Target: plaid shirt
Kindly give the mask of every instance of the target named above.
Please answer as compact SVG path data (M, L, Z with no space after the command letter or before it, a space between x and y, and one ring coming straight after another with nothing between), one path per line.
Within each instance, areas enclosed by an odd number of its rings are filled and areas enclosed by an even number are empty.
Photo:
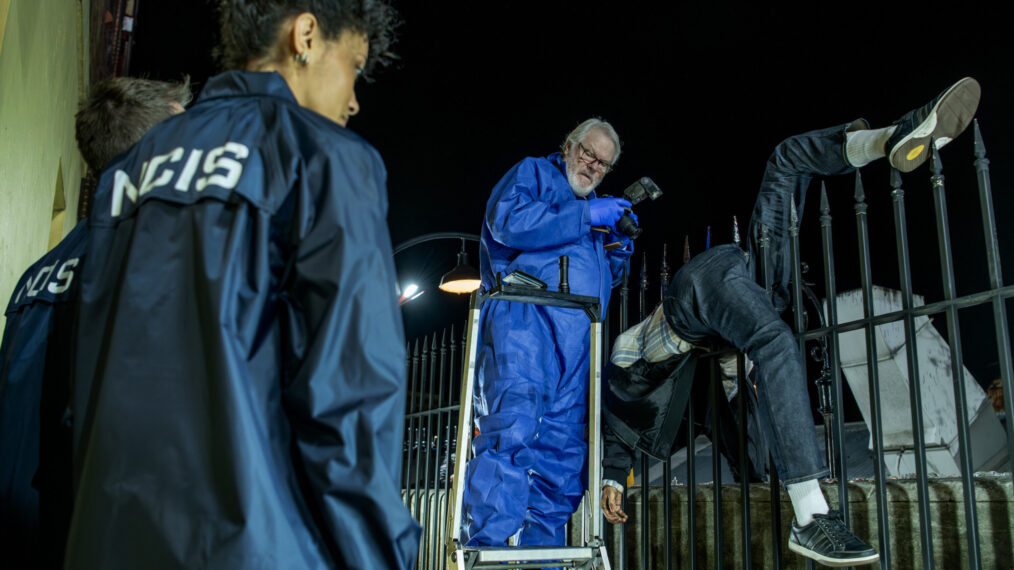
M659 362L677 354L685 353L691 350L693 346L678 336L668 324L660 304L649 317L619 335L614 343L610 361L621 368L629 367L639 359L643 358L649 362Z

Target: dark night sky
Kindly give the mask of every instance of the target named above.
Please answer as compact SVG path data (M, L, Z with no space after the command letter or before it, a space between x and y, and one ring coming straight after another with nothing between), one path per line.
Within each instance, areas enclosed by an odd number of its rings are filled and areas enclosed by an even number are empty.
M689 235L693 252L703 249L706 227L712 226L713 243L731 242L731 218L737 215L744 233L761 173L773 146L789 135L862 117L882 127L965 75L976 77L984 89L978 115L989 152L997 213L1005 221L1014 211L1012 156L1014 152L1014 77L1011 70L1014 37L1000 17L967 2L951 3L951 12L912 14L913 3L866 9L855 3L810 3L803 11L764 4L744 8L718 2L397 2L405 21L397 48L401 62L356 91L363 110L349 125L378 148L389 168L391 238L395 244L430 231L479 232L486 199L497 179L522 157L552 153L570 129L588 116L600 116L614 124L624 142L623 157L599 189L615 195L637 178L649 175L665 193L659 201L636 210L646 231L636 245L648 254L654 292L663 242L668 244L672 271L679 267L684 236ZM215 37L214 17L203 1L162 2L140 1L131 74L170 79L190 72L198 90L214 68L208 53ZM970 131L943 150L959 295L987 288ZM427 293L404 308L408 338L463 320L464 298L452 299L435 288L441 274L453 265L456 240L417 245L398 256L399 279L421 278ZM912 249L921 251L913 270L916 290L932 300L941 299L940 270L927 168L905 176ZM870 208L875 283L898 286L886 160L863 169ZM858 286L851 176L827 181L835 230L839 291ZM978 325L990 314L977 309L962 312L966 364L982 383L995 375L995 342L976 342ZM803 254L821 291L818 211L819 187L809 193L803 220ZM1014 269L1014 227L1002 221L998 232L1009 275ZM478 267L477 248L469 243L470 261Z

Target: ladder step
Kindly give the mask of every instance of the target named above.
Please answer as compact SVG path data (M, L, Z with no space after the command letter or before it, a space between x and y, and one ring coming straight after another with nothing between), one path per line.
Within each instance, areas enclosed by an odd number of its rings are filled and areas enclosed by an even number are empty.
M463 549L467 557L471 552L477 555L476 564L492 563L497 564L505 562L552 561L564 562L569 561L587 561L597 558L599 549L588 547L542 546L533 546L531 547L501 547L467 548Z

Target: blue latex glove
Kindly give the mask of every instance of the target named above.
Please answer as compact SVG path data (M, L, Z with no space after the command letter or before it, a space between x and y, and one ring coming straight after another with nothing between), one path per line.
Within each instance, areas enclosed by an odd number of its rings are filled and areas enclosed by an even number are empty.
M606 226L613 227L618 219L624 214L626 208L630 208L631 204L629 201L621 198L610 198L596 198L589 201L589 212L592 226Z

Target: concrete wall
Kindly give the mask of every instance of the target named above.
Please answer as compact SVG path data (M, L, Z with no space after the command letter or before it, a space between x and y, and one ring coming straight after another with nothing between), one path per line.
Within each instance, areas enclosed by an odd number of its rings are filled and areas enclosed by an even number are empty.
M982 568L1010 568L1014 556L1014 492L1010 474L977 476L974 483ZM969 568L968 559L962 486L960 478L930 479L929 492L930 513L935 567L943 569ZM891 569L918 570L924 567L921 554L917 486L913 479L892 479L886 484L891 548ZM782 550L781 569L806 569L806 559L788 550L786 544L793 511L787 495L783 490L779 501L783 526L772 536L770 487L765 484L755 484L750 487L751 525L750 549L753 568L774 569L772 540L778 540ZM721 568L743 568L741 492L739 485L725 485L721 501L723 535ZM879 543L875 487L872 480L850 481L848 494L853 532L876 547ZM717 568L714 550L714 499L712 485L701 485L695 489L698 568ZM672 493L672 553L674 569L690 568L687 528L687 487L674 485ZM628 557L627 570L642 570L640 538L641 496L639 487L633 487L627 495L628 522L625 528ZM663 489L653 486L649 495L652 569L663 567L664 549ZM620 536L611 530L606 534L607 546L615 568ZM826 482L822 485L832 508L838 508L837 487Z
M980 473L974 478L981 567L987 569L1011 569L1014 558L1014 489L1010 473ZM709 484L695 487L697 569L743 569L742 494L738 484L723 485L721 497L722 526L721 565L715 560L714 487ZM750 542L751 568L769 570L806 569L808 560L788 550L787 542L793 511L787 494L782 490L777 502L781 515L781 528L773 533L770 485L752 484L749 492L751 531ZM947 570L969 568L962 482L956 478L930 478L929 499L934 567ZM641 553L641 494L639 486L628 490L626 508L629 518L620 535L618 527L604 523L604 539L613 569L618 568L619 543L624 537L627 553L626 570L653 570L664 567L664 547L663 488L654 486L649 490L650 565L643 564ZM897 570L921 570L924 566L921 553L918 491L915 479L892 479L886 483L891 567ZM403 489L403 500L423 527L418 568L424 570L445 568L447 536L447 493L442 489ZM852 529L861 538L878 548L879 540L875 484L871 479L849 481L848 499ZM671 503L671 523L672 567L677 570L691 568L687 527L688 513L687 486L672 486ZM581 545L581 510L573 516L568 531L568 544ZM822 487L832 509L839 508L836 484L824 481ZM781 565L773 564L774 541L778 541L782 553Z
M75 225L79 184L85 166L76 146L73 121L79 99L86 90L89 1L76 0L0 0L0 302L5 309L18 278L28 266L60 240ZM59 216L61 206L66 215ZM0 327L6 321L0 316Z

